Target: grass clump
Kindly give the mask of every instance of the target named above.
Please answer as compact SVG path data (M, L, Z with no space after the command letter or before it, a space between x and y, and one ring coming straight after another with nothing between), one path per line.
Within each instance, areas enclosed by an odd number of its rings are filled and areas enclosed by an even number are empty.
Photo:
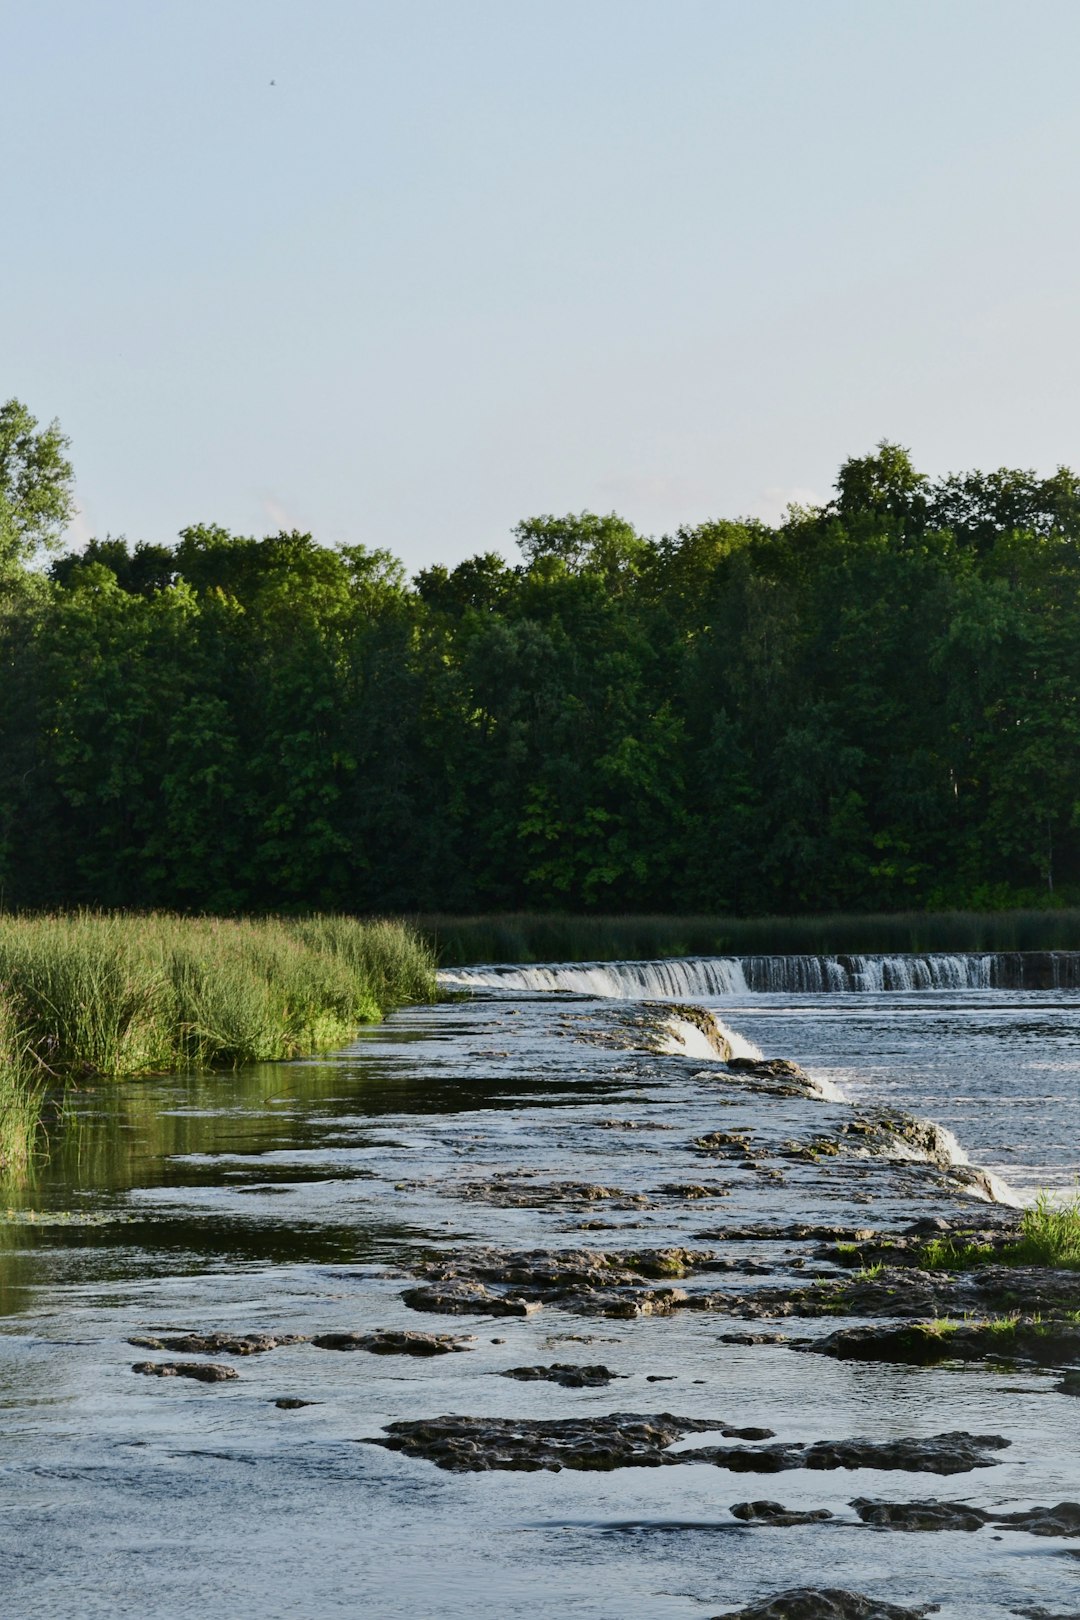
M344 917L264 920L188 919L167 914L127 915L83 913L40 917L0 916L0 979L9 1013L21 1032L30 1067L60 1078L94 1075L122 1076L187 1067L209 1068L288 1058L347 1043L359 1025L408 1000L432 999L435 989L432 954L406 925L388 922L367 923Z
M933 1239L920 1252L920 1264L927 1270L965 1270L988 1264L1043 1267L1061 1269L1080 1269L1080 1194L1065 1204L1055 1204L1046 1191L1039 1193L1034 1205L1024 1210L1018 1236L1001 1244L964 1242L962 1237Z

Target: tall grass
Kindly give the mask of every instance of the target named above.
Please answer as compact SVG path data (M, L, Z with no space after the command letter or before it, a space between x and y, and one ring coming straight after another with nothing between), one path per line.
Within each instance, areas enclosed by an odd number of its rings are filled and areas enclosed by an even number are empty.
M1046 1191L1039 1193L1034 1204L1023 1211L1018 1236L1003 1244L965 1242L962 1237L932 1239L922 1250L919 1263L926 1269L951 1271L967 1270L990 1264L1047 1267L1080 1271L1080 1195L1065 1203L1055 1203Z
M24 1032L20 1027L13 1003L0 988L0 1177L12 1177L25 1171L30 1161L38 1129L44 1087L29 1052Z
M589 916L511 914L464 917L433 915L416 917L414 926L433 944L443 965L504 961L524 962L641 959L694 955L835 954L910 952L997 952L1080 950L1080 909L1036 911L917 913L749 918L706 916Z
M0 987L31 1064L54 1076L103 1075L122 1076L187 1066L212 1067L286 1058L346 1043L360 1024L409 999L430 999L434 993L433 961L429 949L403 924L336 918L247 920L189 919L166 914L124 915L82 913L41 917L0 916Z

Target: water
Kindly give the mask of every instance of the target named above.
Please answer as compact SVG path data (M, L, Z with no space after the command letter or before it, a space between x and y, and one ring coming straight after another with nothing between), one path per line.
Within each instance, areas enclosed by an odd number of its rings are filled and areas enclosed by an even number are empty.
M783 1184L702 1161L691 1142L707 1130L750 1130L764 1148L838 1128L847 1112L840 1104L730 1093L703 1056L659 1056L628 1045L621 999L536 994L504 983L494 996L403 1012L332 1060L85 1089L38 1182L16 1195L0 1231L0 1584L4 1617L117 1616L179 1620L226 1612L263 1619L349 1615L494 1620L544 1614L602 1620L694 1620L806 1580L942 1605L942 1620L997 1620L1027 1606L1074 1611L1076 1570L1058 1543L1025 1535L881 1535L858 1527L848 1504L857 1495L949 1498L1008 1508L1080 1498L1080 1462L1061 1434L1075 1424L1076 1402L1052 1392L1049 1375L855 1364L722 1341L731 1321L700 1312L631 1320L576 1315L550 1304L530 1319L421 1316L400 1299L411 1270L427 1257L501 1249L721 1244L725 1228L792 1218L900 1224L914 1212L954 1212L959 1196L901 1166L786 1165ZM769 1053L788 1053L849 1092L913 1106L952 1125L967 1149L1029 1185L1072 1174L1077 1060L1074 998L1060 992L752 993L742 988L715 998L725 1022ZM995 1429L1014 1442L996 1467L944 1479L876 1472L744 1476L705 1466L588 1472L452 1474L364 1443L395 1419L453 1412L528 1417L666 1410L768 1426L787 1441ZM409 1328L475 1334L470 1352L423 1361L295 1346L237 1361L238 1379L218 1387L136 1376L129 1336L170 1329L315 1332ZM503 1368L552 1361L603 1361L626 1379L605 1389L568 1390L497 1377ZM783 1531L740 1526L729 1505L758 1495L835 1512L834 1522ZM547 1195L560 1182L601 1184L618 1195L597 1205ZM765 1240L731 1251L782 1274L785 1245ZM687 1198L662 1189L679 1182L727 1183L723 1195ZM285 1395L318 1403L289 1413L272 1404ZM815 1334L833 1320L782 1327Z
M757 996L733 996L709 1003L765 1051L791 1053L806 1069L835 1083L852 1102L867 1100L915 1111L949 1126L971 1158L1030 1196L1039 1188L1073 1190L1080 1175L1080 1002L1075 992L986 990L895 993L858 992L838 997L768 993Z

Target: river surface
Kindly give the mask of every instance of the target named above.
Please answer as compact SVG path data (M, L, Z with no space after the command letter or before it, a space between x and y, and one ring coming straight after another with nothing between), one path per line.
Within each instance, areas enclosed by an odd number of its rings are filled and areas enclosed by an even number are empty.
M726 1093L701 1060L635 1049L612 1023L612 1002L479 988L475 998L401 1012L332 1059L83 1089L34 1184L12 1192L0 1236L0 1613L12 1617L210 1617L433 1616L493 1620L536 1614L617 1620L686 1620L720 1614L787 1585L850 1586L899 1603L939 1602L944 1620L1080 1609L1080 1573L1065 1544L1026 1534L882 1534L859 1525L847 1504L857 1496L965 1500L1008 1509L1080 1497L1079 1408L1038 1373L852 1364L722 1338L736 1324L702 1312L619 1320L547 1306L527 1319L419 1314L400 1296L424 1261L478 1251L723 1243L726 1228L791 1220L891 1223L973 1204L941 1183L832 1165L785 1168L783 1184L703 1162L693 1140L719 1126L755 1132L765 1145L839 1125L847 1105ZM1075 994L965 990L833 996L725 994L715 1010L748 1040L839 1084L850 1099L879 1098L947 1122L970 1153L1022 1188L1070 1185L1076 1172L1080 1057ZM389 1422L452 1413L531 1418L665 1411L767 1427L792 1442L992 1430L1013 1442L992 1468L938 1479L868 1469L759 1478L708 1465L591 1471L451 1473L376 1445ZM466 1352L430 1358L334 1352L303 1343L236 1360L237 1379L217 1386L134 1374L131 1337L209 1329L302 1334L403 1329L473 1334ZM623 1381L581 1391L499 1377L510 1366L602 1361ZM761 1496L832 1511L833 1521L782 1530L741 1525L730 1505ZM616 1191L599 1205L552 1192L567 1182ZM782 1261L765 1236L750 1249L764 1271ZM313 1404L283 1411L280 1397Z

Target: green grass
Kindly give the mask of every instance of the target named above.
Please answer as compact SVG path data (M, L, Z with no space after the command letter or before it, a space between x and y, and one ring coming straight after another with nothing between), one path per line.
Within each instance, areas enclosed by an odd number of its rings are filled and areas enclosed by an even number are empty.
M991 1244L965 1242L947 1238L931 1240L922 1250L920 1260L925 1270L965 1270L988 1264L1023 1266L1039 1266L1062 1269L1080 1269L1080 1195L1063 1205L1054 1204L1047 1193L1041 1192L1033 1205L1023 1212L1018 1237L999 1247Z
M405 924L334 917L253 920L193 919L158 913L139 915L80 913L48 916L0 916L0 1172L28 1163L40 1117L44 1082L94 1076L120 1077L185 1068L209 1069L290 1058L347 1044L361 1024L406 1001L434 998L434 962L429 948Z
M1080 949L1080 909L998 911L992 912L910 913L750 918L706 916L578 916L551 914L510 914L461 917L434 915L416 917L415 926L433 945L443 966L490 962L578 961L663 958L690 955L838 954L909 952L1006 952Z
M0 993L0 1177L9 1178L23 1174L29 1165L39 1127L44 1087L31 1057L13 1005L6 995Z

